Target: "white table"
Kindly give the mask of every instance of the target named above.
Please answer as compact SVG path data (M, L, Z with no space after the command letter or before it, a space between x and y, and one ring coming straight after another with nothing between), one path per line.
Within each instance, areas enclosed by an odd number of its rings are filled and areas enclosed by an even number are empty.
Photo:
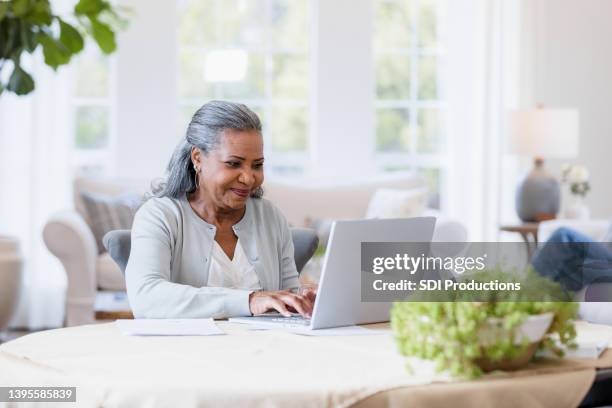
M561 387L560 395L546 396L546 400L558 406L577 404L591 385L595 374L593 366L562 362L534 367L521 373L492 375L480 381L429 385L436 379L431 372L420 370L418 375L408 375L386 324L371 326L384 332L380 335L343 337L310 337L276 331L255 331L236 324L218 322L227 335L200 337L136 337L122 336L113 323L73 327L35 333L4 344L0 346L0 386L76 386L78 406L106 406L115 407L152 406L186 407L255 406L367 406L369 401L381 401L370 397L382 391L391 390L385 404L419 403L435 397L455 395L455 406L494 399L507 398L512 402L530 401L533 396L551 392L546 387Z

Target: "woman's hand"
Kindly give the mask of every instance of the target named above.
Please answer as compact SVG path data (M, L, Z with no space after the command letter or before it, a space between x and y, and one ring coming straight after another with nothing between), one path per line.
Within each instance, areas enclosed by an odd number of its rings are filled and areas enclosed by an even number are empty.
M305 283L300 285L297 292L298 295L303 297L307 299L314 305L315 302L318 289L318 285L313 283Z
M250 310L253 315L262 314L271 310L275 310L286 317L290 317L292 311L297 312L305 318L310 318L312 313L313 304L311 300L303 296L300 296L288 291L258 291L250 294L249 299L249 306Z

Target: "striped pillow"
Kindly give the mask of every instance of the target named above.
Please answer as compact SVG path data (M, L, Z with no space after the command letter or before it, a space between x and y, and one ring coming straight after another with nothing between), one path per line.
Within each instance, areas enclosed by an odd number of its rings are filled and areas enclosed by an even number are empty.
M118 196L111 197L104 195L88 192L80 192L87 215L89 224L95 237L99 254L106 252L102 242L104 235L110 231L120 229L130 229L132 225L135 213L142 203L142 198L133 193L129 193Z

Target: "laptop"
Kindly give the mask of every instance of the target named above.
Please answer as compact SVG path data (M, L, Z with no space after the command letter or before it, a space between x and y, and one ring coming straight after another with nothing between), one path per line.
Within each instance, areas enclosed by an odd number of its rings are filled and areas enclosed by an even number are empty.
M299 329L320 329L390 321L389 314L392 302L361 302L361 242L431 242L435 224L435 217L417 217L417 218L334 221L331 230L316 298L311 319L306 319L298 314L286 317L275 312L255 316L230 318L229 322L244 323L264 327L273 327Z

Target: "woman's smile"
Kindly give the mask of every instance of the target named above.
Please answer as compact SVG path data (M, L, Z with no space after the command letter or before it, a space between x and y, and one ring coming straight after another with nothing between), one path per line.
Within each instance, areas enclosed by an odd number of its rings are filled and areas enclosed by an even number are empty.
M230 188L231 191L237 195L242 198L248 198L250 194L250 190L248 189L244 189Z

